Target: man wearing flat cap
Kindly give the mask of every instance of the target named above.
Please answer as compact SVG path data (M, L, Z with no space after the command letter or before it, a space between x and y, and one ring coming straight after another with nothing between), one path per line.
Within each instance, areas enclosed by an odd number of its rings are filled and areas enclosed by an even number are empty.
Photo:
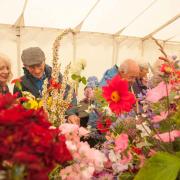
M22 82L21 80L22 91L27 91L29 92L37 98L41 98L42 96L42 88L44 80L47 78L50 80L52 71L52 69L49 65L45 64L45 55L43 51L38 47L29 47L31 48L24 49L22 53L21 57L24 67L23 66L24 74L21 78ZM75 114L77 113L77 109L74 107L77 107L77 100L75 94L73 96L72 103L71 101L72 106L66 113L68 117L68 121L70 122L79 124L79 117ZM15 85L13 91L14 93L18 92L21 97L21 92ZM62 76L60 73L60 81L62 80ZM67 86L66 93L69 89L69 86Z

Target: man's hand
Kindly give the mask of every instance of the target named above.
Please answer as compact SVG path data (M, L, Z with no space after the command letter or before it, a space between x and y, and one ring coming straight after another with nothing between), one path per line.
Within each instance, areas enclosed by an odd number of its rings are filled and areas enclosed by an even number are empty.
M76 115L70 115L68 118L68 122L74 124L76 124L80 126L80 118Z

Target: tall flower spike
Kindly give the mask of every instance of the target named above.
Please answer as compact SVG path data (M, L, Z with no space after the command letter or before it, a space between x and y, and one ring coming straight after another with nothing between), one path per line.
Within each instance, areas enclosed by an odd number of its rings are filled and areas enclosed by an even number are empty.
M61 85L57 86L53 86L50 84L49 86L48 79L44 81L42 97L43 106L46 112L48 113L49 121L53 123L53 125L58 126L63 123L64 123L65 119L65 113L67 109L68 109L72 99L73 93L73 87L67 88L69 81L68 76L69 78L69 74L70 64L65 68L65 71L62 77ZM53 44L53 50L52 69L52 80L54 84L58 84L59 83L60 71L60 64L58 63L59 59L58 52L59 52L60 42L63 38L63 37L69 33L75 34L75 32L71 29L67 29L61 33L55 40ZM69 89L68 92L65 91ZM56 87L61 87L59 88Z

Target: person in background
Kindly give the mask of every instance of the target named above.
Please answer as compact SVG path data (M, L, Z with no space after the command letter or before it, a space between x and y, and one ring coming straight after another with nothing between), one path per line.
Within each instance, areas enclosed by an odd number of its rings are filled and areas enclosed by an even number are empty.
M80 123L83 127L87 127L87 124L89 117L90 114L88 112L89 107L92 103L93 105L94 99L94 88L98 87L99 85L99 84L98 80L96 76L91 76L87 79L87 83L85 88L84 89L84 98L79 102L79 106L80 104L78 111L79 109L79 115L81 119Z
M84 96L85 96L83 100L80 101L83 102L84 102L90 105L93 101L94 95L94 88L98 87L99 85L99 84L98 80L96 76L90 76L89 78L88 76L87 83L87 84L85 88L84 89Z
M24 74L21 78L21 82L22 91L27 91L29 92L37 98L41 98L42 96L42 91L43 83L46 78L51 79L52 68L48 65L45 62L45 55L43 51L38 47L31 47L24 50L23 51L21 57L24 67L23 66ZM77 100L74 92L71 104L73 106L69 109L68 109L66 113L68 117L68 122L79 124L79 118L77 115ZM14 86L14 88L13 92L16 93L18 92L21 97L21 91L17 88L19 87ZM68 85L66 89L65 96L66 96L69 89ZM62 75L60 75L59 79L62 80Z
M135 81L135 80L139 75L139 66L134 60L130 59L125 59L119 67L116 65L115 65L111 68L106 71L103 76L99 84L100 87L106 86L107 85L107 81L112 79L112 78L118 74L124 79L128 81L129 85L129 89L131 90L131 86ZM99 117L99 114L95 111L94 111L89 114L88 126L89 124L92 127L96 127L96 122ZM93 103L96 105L96 102ZM133 114L134 116L134 113Z
M4 54L0 54L0 94L4 94L9 93L9 89L7 85L8 81L12 78L11 66L9 58L5 55Z
M139 67L140 71L139 72L139 77L136 78L135 81L132 86L134 92L137 98L139 94L140 95L146 95L147 85L147 79L148 69L148 65L146 64L140 64Z
M119 67L116 65L115 65L111 68L106 71L103 76L99 84L100 84L101 87L106 85L108 80L112 79L113 77L119 73L120 77L127 80L130 86L131 85L134 83L134 82L137 76L138 78L139 74L139 70L140 72L138 64L133 60L131 59L127 59L122 62L122 63Z

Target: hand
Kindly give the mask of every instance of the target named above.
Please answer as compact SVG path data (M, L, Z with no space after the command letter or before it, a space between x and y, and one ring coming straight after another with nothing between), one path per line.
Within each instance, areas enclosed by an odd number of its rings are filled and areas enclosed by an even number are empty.
M74 124L76 124L80 126L80 118L78 116L74 115L70 115L68 118L68 122Z

